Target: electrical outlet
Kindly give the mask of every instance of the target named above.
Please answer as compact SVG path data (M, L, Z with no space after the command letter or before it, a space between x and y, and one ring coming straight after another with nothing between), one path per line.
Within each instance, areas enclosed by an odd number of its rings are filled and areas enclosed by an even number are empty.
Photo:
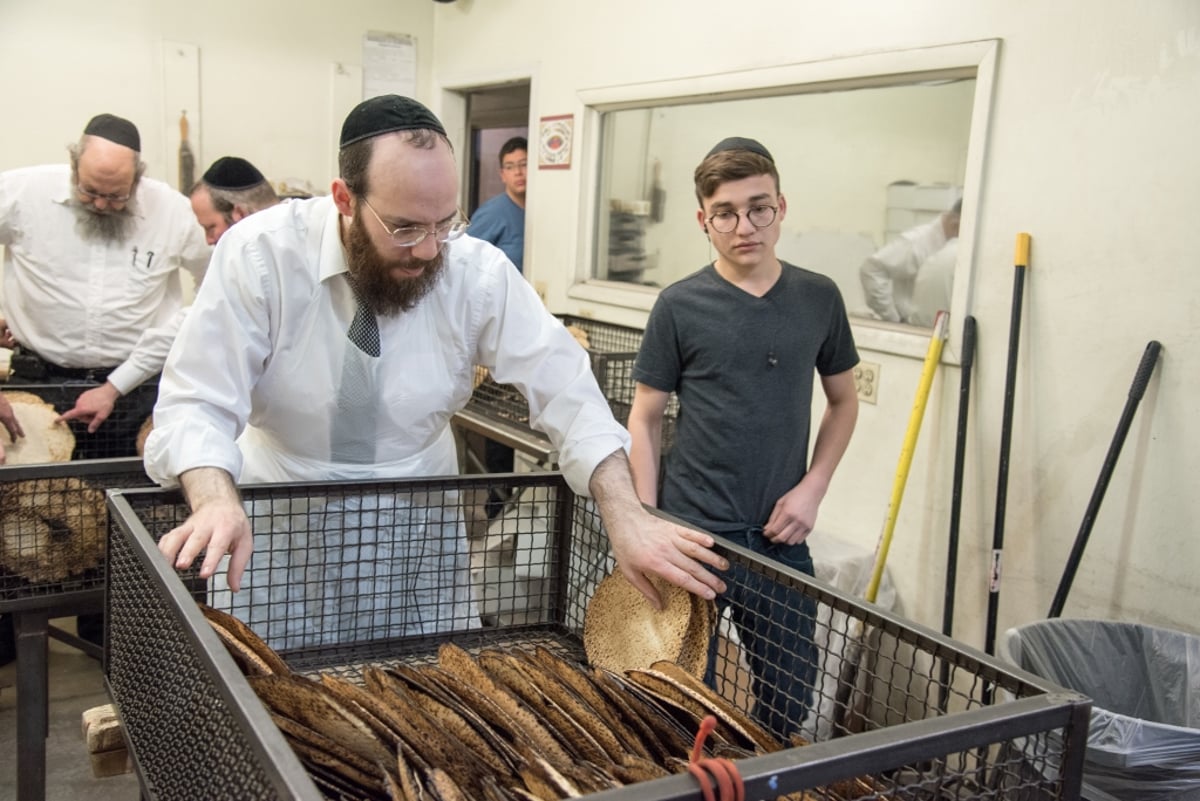
M876 405L879 388L879 382L881 366L876 363L861 361L858 365L852 368L859 400Z

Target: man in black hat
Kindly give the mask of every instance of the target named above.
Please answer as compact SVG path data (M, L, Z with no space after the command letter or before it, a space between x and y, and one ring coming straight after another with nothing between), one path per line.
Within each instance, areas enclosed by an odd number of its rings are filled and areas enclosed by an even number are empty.
M78 421L76 458L132 456L140 417L135 409L127 418L131 429L128 438L109 429L94 437L122 397L160 372L177 325L175 315L183 306L180 270L187 270L199 283L210 253L186 200L164 183L143 177L139 133L131 121L102 113L89 121L79 141L69 147L70 164L15 169L0 174L0 245L7 245L0 330L8 329L17 346L11 382L35 384L98 383L97 387L83 392L61 420Z
M279 199L272 185L254 165L240 157L226 156L216 160L192 188L189 195L193 210L205 233L207 243L214 246L229 227L247 216L277 204Z
M805 541L815 525L818 508L854 429L858 405L852 370L859 360L838 286L828 277L781 262L774 251L788 209L775 163L768 149L753 139L733 137L717 143L694 172L698 225L717 254L713 262L662 291L650 315L632 375L637 383L628 423L632 440L631 461L641 500L811 576L814 568ZM796 732L804 719L815 665L811 640L815 610L811 600L748 574L744 567L736 566L730 590L717 603L729 607L746 647L754 681L755 713L780 737ZM671 393L679 398L678 422L659 488L662 421ZM809 439L814 373L819 374L826 405L809 464Z
M328 197L292 201L244 220L225 234L165 368L153 431L145 447L147 471L160 484L181 484L193 511L187 523L163 537L159 548L175 565L189 565L205 550L201 575L212 576L226 553L231 553L226 582L236 591L255 542L234 482L349 480L458 474L459 467L450 418L472 394L475 364L488 367L497 381L525 387L532 419L560 451L562 471L575 491L596 497L620 568L646 595L659 602L650 578L657 576L710 598L724 586L705 566L723 566L707 535L675 526L647 513L636 499L625 451L629 435L616 423L591 371L586 354L497 247L469 236L458 202L458 175L452 148L442 124L427 108L411 99L392 95L369 99L353 109L342 127L339 170ZM464 531L450 519L444 527L422 524L423 544L411 567L414 587L372 602L404 610L420 631L444 631L470 604ZM385 548L397 539L391 527L370 531ZM354 535L365 544L369 527L364 525ZM433 588L435 576L455 576Z
M86 386L71 406L60 407L60 421L69 421L76 435L78 459L134 456L137 429L153 408L154 392L129 393L141 384L156 380L171 344L183 303L180 270L189 271L199 283L210 253L185 197L162 182L143 177L139 132L132 122L109 113L91 118L77 143L69 145L69 163L21 168L0 173L0 246L6 246L0 307L0 344L15 347L9 384ZM99 629L80 620L80 634L98 642ZM61 402L61 392L47 400Z

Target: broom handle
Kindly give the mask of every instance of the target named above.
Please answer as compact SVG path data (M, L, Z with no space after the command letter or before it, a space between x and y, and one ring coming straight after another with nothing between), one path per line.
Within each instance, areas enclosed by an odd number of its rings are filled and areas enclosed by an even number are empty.
M985 641L985 652L994 656L997 625L1006 507L1008 470L1014 408L1015 390L1022 310L1024 276L1029 263L1030 247L1030 234L1018 233L1016 241L1015 265L1010 324L1010 332L1000 446L992 556L989 574L989 589Z
M1158 360L1162 345L1153 340L1148 343L1138 367L1121 417L1108 450L1099 476L1048 614L1049 618L1060 617L1094 523L1135 413L1145 391L1148 382Z
M964 318L960 384L949 530L948 535L947 562L944 595L942 633L948 637L952 635L956 590L965 454L967 439L971 376L974 360L976 336L976 319L969 315ZM939 674L938 708L944 714L947 708L950 686L950 663L942 659Z
M866 590L865 599L871 603L875 602L891 542L916 444L930 390L946 337L947 325L947 313L939 311L935 320L918 388L910 416L894 481L888 509L871 578Z
M942 632L947 636L951 636L954 612L957 569L966 444L967 440L970 390L976 339L976 318L968 315L964 320L959 402L951 502Z

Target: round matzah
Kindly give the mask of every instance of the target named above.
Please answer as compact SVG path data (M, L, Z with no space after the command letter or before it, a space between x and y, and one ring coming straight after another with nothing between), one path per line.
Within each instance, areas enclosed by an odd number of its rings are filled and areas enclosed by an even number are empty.
M0 566L32 582L38 583L59 581L99 565L105 553L107 517L103 492L74 477L20 480L0 486Z
M144 456L145 443L153 428L153 416L151 415L144 420L137 433L135 443L136 452L138 456Z
M698 678L703 678L707 667L710 643L717 621L716 602L691 594L692 608L692 617L681 647L679 658L675 660L680 667Z
M574 325L569 325L565 327L567 330L585 350L590 349L590 343L588 335L586 331L578 326Z
M54 407L33 393L18 391L6 391L2 394L11 405L25 435L14 442L4 427L0 425L0 442L4 447L7 465L48 463L70 461L75 445L75 436L66 424L53 422L60 416Z
M585 612L584 629L584 646L589 664L619 673L631 668L646 668L660 659L676 661L680 656L692 617L693 606L690 592L657 578L651 580L664 603L664 611L656 612L643 595L618 570L601 580Z

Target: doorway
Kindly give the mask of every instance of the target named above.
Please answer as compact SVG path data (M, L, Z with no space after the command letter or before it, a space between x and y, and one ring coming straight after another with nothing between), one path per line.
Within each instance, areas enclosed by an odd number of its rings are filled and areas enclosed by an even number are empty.
M515 136L528 137L528 128L530 97L530 82L525 81L499 86L472 89L466 92L466 117L469 147L467 158L465 197L469 217L481 203L504 190L499 174L499 151L507 140Z
M503 145L512 137L519 136L528 139L531 83L527 78L494 86L455 90L455 94L461 97L466 131L462 195L467 216L472 217L483 202L505 191L500 175L499 153ZM524 454L516 461L513 450L491 440L479 432L459 426L460 463L466 473L508 472L536 468L529 465ZM487 520L495 515L506 497L490 497L483 506Z

